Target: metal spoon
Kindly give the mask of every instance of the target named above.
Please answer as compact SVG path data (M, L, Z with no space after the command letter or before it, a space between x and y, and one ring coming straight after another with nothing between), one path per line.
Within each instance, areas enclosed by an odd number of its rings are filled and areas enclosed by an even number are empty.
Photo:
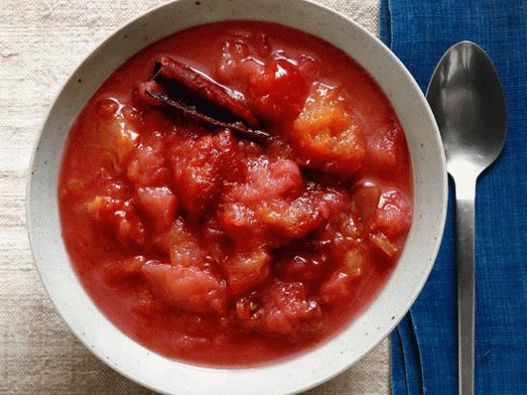
M474 393L474 338L475 304L475 204L476 182L479 175L496 160L503 148L506 135L506 111L504 93L495 69L487 54L477 45L467 40L454 45L443 55L434 72L427 91L427 98L437 121L446 152L447 169L455 183L456 204L458 309L458 362L459 394L468 395Z

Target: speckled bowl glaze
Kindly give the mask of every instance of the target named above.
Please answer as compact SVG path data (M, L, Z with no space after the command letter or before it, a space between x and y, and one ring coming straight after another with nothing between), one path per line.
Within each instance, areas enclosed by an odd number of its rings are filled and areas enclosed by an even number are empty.
M304 0L200 0L180 0L150 11L120 29L103 42L80 66L67 81L52 107L43 127L34 152L27 194L28 229L34 257L44 284L57 310L78 338L106 364L131 379L159 392L171 394L279 394L300 392L328 380L356 362L388 335L409 309L425 283L435 260L444 226L446 210L447 183L443 150L435 121L423 95L413 78L399 60L377 39L354 22L331 10ZM137 52L161 38L191 26L229 19L244 19L270 21L290 26L321 37L349 54L370 73L390 99L406 133L414 174L414 219L404 251L389 281L369 307L341 333L315 349L287 360L255 368L239 369L220 369L195 366L165 358L148 350L119 331L96 307L81 285L70 263L61 235L57 195L58 172L66 135L76 116L101 83L120 65Z

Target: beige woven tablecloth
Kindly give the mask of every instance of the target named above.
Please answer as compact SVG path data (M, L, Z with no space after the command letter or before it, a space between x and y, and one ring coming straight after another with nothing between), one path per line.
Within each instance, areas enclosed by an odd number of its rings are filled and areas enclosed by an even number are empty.
M0 0L0 394L145 394L150 392L115 373L98 360L74 338L53 308L43 288L32 260L25 230L25 195L26 175L35 138L54 97L67 77L97 44L124 22L150 8L162 4L164 0ZM328 383L309 392L313 394L388 394L388 348L385 340L381 345L348 371ZM320 1L352 17L374 33L378 32L378 0L322 0Z

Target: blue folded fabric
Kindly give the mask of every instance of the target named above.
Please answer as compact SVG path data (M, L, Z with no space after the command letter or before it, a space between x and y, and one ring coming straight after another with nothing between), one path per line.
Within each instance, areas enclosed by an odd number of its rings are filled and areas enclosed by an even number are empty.
M424 381L423 372L421 363L420 348L418 344L413 325L412 313L410 311L405 318L400 323L394 332L391 338L391 342L392 350L397 350L391 352L391 362L392 376L399 377L400 380L392 380L393 394L419 394L424 393Z
M502 81L507 98L508 120L508 134L505 148L497 162L480 177L477 188L476 217L476 394L527 394L527 1L523 0L381 0L381 36L408 68L424 91L440 57L453 44L462 40L471 40L483 47L491 57ZM452 193L449 198L449 210L445 232L438 258L427 284L408 315L391 335L392 394L453 394L457 392L457 320L455 246L454 232L455 228L453 198Z

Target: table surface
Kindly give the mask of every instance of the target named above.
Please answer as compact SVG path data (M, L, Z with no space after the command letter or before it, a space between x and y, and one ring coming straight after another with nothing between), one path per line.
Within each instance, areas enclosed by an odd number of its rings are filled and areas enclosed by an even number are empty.
M75 0L2 0L0 11L0 178L0 394L122 394L146 394L151 392L117 374L97 359L75 339L55 311L44 290L32 260L25 228L25 195L26 177L32 149L40 127L55 96L68 76L101 41L123 23L148 9L166 2L162 0L99 0L95 1ZM389 370L388 343L386 339L368 355L346 372L329 382L307 393L312 394L387 394L389 390ZM379 0L319 0L323 3L353 18L372 32L378 34Z

